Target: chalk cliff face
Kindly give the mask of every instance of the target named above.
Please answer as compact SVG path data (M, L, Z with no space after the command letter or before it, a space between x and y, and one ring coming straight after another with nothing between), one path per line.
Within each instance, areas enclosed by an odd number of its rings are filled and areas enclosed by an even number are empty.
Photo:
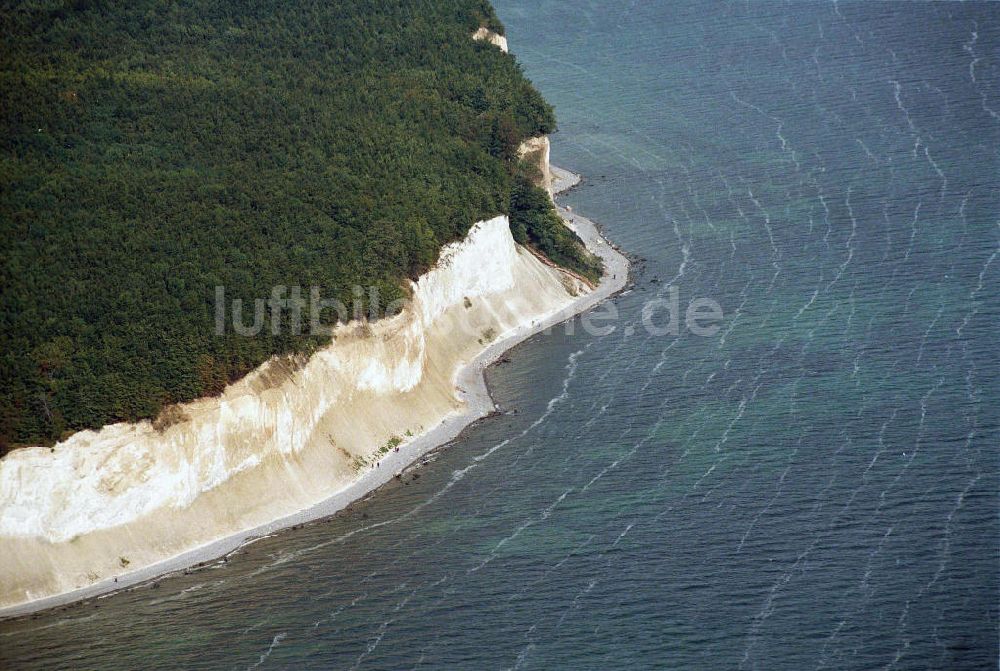
M553 180L550 167L550 142L548 136L543 135L525 140L518 148L519 157L532 165L538 171L538 178L537 185L546 190L552 198L553 194Z
M171 426L155 428L151 423L118 424L79 433L53 448L15 449L0 462L0 607L72 590L167 558L225 536L266 523L318 503L349 484L373 464L390 440L427 431L463 407L455 391L455 373L495 338L558 311L587 289L566 274L547 266L514 243L505 216L475 224L464 240L445 247L436 266L413 285L413 301L399 315L370 324L351 323L338 328L331 344L305 361L274 359L215 397L180 406Z
M499 34L484 27L481 27L471 35L473 39L479 41L486 41L499 47L503 52L508 53L508 45L506 37Z

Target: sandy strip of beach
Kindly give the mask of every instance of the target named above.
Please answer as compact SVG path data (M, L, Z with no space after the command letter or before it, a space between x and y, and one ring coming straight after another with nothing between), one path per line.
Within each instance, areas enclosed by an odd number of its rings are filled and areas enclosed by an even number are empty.
M557 205L557 209L569 227L577 233L589 249L604 261L606 272L599 285L593 290L547 318L515 329L494 342L458 372L455 383L465 404L463 411L449 416L434 428L401 445L398 452L388 452L376 466L359 476L357 480L319 504L261 526L236 533L154 564L68 592L21 604L0 610L0 619L16 617L124 590L175 572L222 557L255 540L293 526L330 516L377 489L429 452L453 440L467 427L496 409L486 384L484 371L507 351L531 336L586 311L625 288L628 281L629 263L625 256L604 238L592 221ZM566 191L580 182L580 176L552 165L553 193Z

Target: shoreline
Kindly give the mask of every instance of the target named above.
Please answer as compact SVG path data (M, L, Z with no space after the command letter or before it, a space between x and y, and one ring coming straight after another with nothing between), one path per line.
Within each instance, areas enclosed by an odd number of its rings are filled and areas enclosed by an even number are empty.
M316 505L258 526L224 537L162 561L74 590L0 609L0 620L17 618L135 588L158 578L229 555L243 546L287 528L328 517L372 493L428 453L454 440L467 428L497 410L485 380L485 370L509 351L532 336L583 313L626 288L629 280L629 260L603 237L593 221L557 205L557 211L566 224L579 235L588 249L604 261L606 268L605 275L593 291L576 299L560 310L539 321L518 327L492 343L458 371L454 381L459 399L465 402L464 410L449 415L436 426L382 457L378 467L369 469L347 486ZM553 195L566 192L580 183L581 176L551 165Z

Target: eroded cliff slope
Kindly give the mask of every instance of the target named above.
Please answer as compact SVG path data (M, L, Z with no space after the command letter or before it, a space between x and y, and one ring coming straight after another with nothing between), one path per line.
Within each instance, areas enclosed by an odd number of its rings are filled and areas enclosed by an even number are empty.
M173 425L157 428L148 422L114 424L97 431L82 431L56 446L20 449L0 460L0 607L77 589L110 576L152 564L242 530L250 529L318 503L357 479L391 445L428 430L463 408L455 389L456 372L494 339L564 308L588 288L560 270L547 266L514 242L505 216L477 223L464 240L445 247L436 266L413 284L413 300L399 315L370 324L353 322L338 328L333 343L298 365L286 358L274 359L228 389L219 397L180 405Z

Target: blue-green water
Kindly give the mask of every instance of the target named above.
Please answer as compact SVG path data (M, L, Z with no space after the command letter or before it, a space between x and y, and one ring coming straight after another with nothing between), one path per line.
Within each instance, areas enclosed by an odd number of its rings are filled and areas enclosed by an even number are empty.
M589 178L564 200L603 224L612 240L646 259L633 292L615 300L623 321L610 337L558 333L536 338L489 375L501 405L519 411L478 424L426 465L335 518L257 542L226 563L62 611L0 625L0 668L397 668L976 669L996 667L998 655L1000 450L997 280L1000 269L1000 7L984 4L522 2L496 1L515 52L561 118L552 158ZM677 286L681 304L703 296L721 303L726 318L715 337L624 335L647 301L668 291Z

